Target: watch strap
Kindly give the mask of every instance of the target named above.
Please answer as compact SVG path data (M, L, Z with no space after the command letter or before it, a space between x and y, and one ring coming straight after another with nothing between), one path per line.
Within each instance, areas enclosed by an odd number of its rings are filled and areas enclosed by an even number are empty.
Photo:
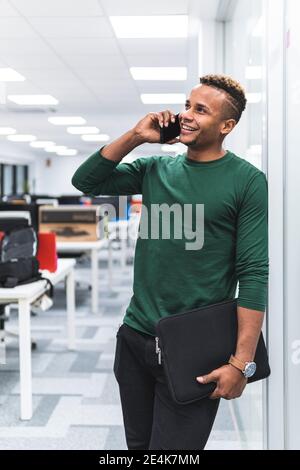
M229 360L228 363L235 367L242 372L244 372L246 363L242 361L241 361L237 358L235 356L231 355Z

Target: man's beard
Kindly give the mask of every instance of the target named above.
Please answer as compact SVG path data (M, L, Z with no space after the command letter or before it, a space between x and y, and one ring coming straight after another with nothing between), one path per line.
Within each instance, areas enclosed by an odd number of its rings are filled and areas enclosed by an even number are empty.
M183 144L186 145L188 147L193 147L197 146L198 143L199 145L198 139L194 139L193 141L186 143Z

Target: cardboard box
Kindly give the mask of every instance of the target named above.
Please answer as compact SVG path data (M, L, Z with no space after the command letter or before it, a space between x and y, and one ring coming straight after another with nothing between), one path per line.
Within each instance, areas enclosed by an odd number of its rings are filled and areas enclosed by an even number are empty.
M56 207L47 205L39 207L39 232L45 232L56 233L56 241L66 241L70 242L87 241L95 241L103 237L103 234L101 237L102 230L100 230L100 222L103 218L101 214L101 206L60 205Z

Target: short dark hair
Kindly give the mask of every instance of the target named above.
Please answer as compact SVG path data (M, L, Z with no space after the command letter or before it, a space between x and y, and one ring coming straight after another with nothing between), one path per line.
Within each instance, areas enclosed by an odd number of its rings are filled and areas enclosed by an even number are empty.
M200 77L200 84L213 87L217 89L225 91L227 93L228 101L225 106L224 115L226 115L226 119L234 119L237 123L240 119L243 111L245 110L247 101L244 89L240 83L228 76L220 74L211 74Z

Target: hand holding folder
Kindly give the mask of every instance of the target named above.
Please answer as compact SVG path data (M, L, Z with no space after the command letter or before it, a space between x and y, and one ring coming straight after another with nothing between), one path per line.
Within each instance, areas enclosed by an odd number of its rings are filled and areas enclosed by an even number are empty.
M206 375L212 371L228 363L230 356L234 354L237 342L238 323L237 318L237 300L233 299L208 306L197 308L190 311L168 316L159 320L156 325L157 336L156 341L158 355L165 370L170 392L174 400L180 404L188 404L210 395L214 390L216 386L214 382L202 384L196 381L196 377ZM267 352L262 332L259 339L254 360L257 366L255 374L248 379L248 383L263 379L270 375L270 370Z

